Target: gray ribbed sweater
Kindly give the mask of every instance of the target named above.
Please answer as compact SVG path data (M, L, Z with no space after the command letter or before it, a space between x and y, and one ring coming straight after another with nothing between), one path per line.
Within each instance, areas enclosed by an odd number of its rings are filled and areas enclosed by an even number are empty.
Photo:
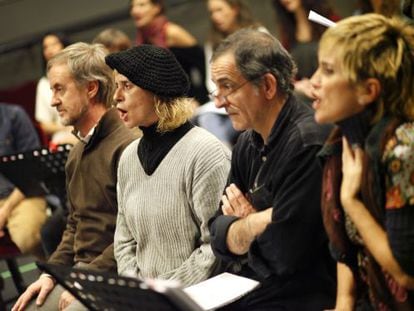
M209 277L216 262L210 246L210 239L207 222L216 211L224 188L230 166L230 151L210 133L195 126L177 142L165 157L151 176L146 174L137 156L139 139L130 144L124 151L119 163L117 192L118 200L118 215L115 236L114 249L119 273L124 275L178 280L184 285L194 284Z

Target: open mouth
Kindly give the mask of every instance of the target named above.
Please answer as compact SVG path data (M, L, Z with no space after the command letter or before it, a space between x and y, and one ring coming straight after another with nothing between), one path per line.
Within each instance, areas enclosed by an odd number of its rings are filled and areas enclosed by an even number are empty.
M315 111L316 110L320 107L320 102L321 102L320 98L315 97L315 99L312 103L312 107Z
M117 108L120 118L124 121L128 120L127 119L127 111L118 107Z

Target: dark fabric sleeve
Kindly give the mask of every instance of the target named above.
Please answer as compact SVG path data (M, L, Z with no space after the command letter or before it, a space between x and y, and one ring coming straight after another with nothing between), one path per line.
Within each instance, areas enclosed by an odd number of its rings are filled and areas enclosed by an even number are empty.
M388 237L393 254L401 267L407 274L414 276L414 205L409 205L397 210L391 210L387 211L386 222L386 228Z
M19 152L23 152L38 148L40 147L40 143L39 138L35 129L31 121L26 113L22 108L16 106L12 108L14 111L13 115L13 119L11 123L13 127L14 143L15 144L14 149Z
M289 159L285 166L283 177L273 201L273 209L272 222L266 229L252 244L250 254L254 261L261 263L265 268L262 274L266 274L267 269L280 275L290 275L306 267L312 260L319 256L322 249L326 244L326 237L321 218L320 203L322 169L316 158L316 154L319 150L319 146L312 146L304 149Z
M77 223L73 216L73 201L72 203L69 196L68 199L69 212L66 221L66 226L62 236L61 241L58 246L56 250L52 253L48 260L49 263L71 266L73 266L75 262L74 259L75 254L74 247L75 234L77 225ZM66 172L66 189L69 182L69 176L72 175L73 165L73 159L77 149L83 148L83 144L76 144L73 148L69 154L67 159L65 168Z
M211 243L214 254L219 258L224 261L228 262L234 260L240 256L235 255L228 250L227 243L227 233L229 228L232 223L239 219L238 217L230 216L226 216L221 213L221 208L216 214L214 218L210 221L210 225Z
M72 213L69 213L65 230L60 243L56 250L52 254L48 260L49 264L50 263L61 265L74 266L74 243L76 227L76 223L72 216Z
M10 125L10 133L1 133L9 136L10 144L6 150L1 150L5 153L20 153L29 151L40 147L40 143L39 138L35 129L30 119L24 109L16 105L7 105L8 109L4 111L8 114L3 116L9 118L8 122ZM4 194L8 195L16 187L0 173L0 182L2 185L0 190L0 194ZM0 114L0 118L2 117Z
M117 267L116 261L114 255L114 246L115 245L111 244L98 256L91 262L89 263L88 267L89 267L94 270L107 271L111 271L116 270L116 265Z
M230 252L227 247L227 233L230 226L233 222L239 219L238 217L223 215L221 208L221 202L216 213L210 220L209 225L211 240L211 244L214 254L220 259L226 262L236 260L241 257ZM247 152L243 141L240 145L236 145L232 153L231 166L227 183L225 188L232 183L236 184L242 192L246 191L245 186L242 182L243 178L238 170L240 167L246 170L245 166L240 166L240 162L237 157L243 152L241 151ZM224 194L225 189L223 189Z

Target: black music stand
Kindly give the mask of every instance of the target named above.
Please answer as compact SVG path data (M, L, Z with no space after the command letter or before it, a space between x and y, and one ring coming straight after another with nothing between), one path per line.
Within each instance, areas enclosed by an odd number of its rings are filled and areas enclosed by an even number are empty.
M54 194L59 198L62 204L65 204L66 199L65 180L65 165L68 154L73 145L61 145L57 146L56 150L52 150L45 148L36 149L27 152L10 155L0 156L0 172L21 191L28 197L41 196L48 194Z
M40 269L50 274L55 278L57 282L71 293L89 309L103 311L120 310L124 311L133 310L158 311L203 311L200 307L179 288L167 288L164 292L157 291L152 288L145 282L134 278L122 277L112 273L92 271L79 268L74 268L38 262L37 264Z

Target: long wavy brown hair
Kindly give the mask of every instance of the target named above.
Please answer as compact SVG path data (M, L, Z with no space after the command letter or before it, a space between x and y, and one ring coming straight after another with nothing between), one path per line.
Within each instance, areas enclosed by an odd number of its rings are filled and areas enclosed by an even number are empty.
M221 0L226 3L233 8L238 8L237 24L239 29L247 27L259 27L261 24L254 20L253 16L249 8L243 0ZM210 29L208 39L212 45L214 50L222 39L226 38L228 35L219 30L210 20ZM206 0L207 4L208 0Z
M296 31L296 22L294 14L286 10L286 8L281 4L280 0L273 0L273 5L276 12L277 22L281 36L281 41L285 48L289 50L295 43L296 41L295 35ZM301 4L304 9L308 12L312 10L322 15L335 21L339 19L328 0L301 0ZM318 41L323 33L327 28L315 23L311 23L312 31L312 40Z

